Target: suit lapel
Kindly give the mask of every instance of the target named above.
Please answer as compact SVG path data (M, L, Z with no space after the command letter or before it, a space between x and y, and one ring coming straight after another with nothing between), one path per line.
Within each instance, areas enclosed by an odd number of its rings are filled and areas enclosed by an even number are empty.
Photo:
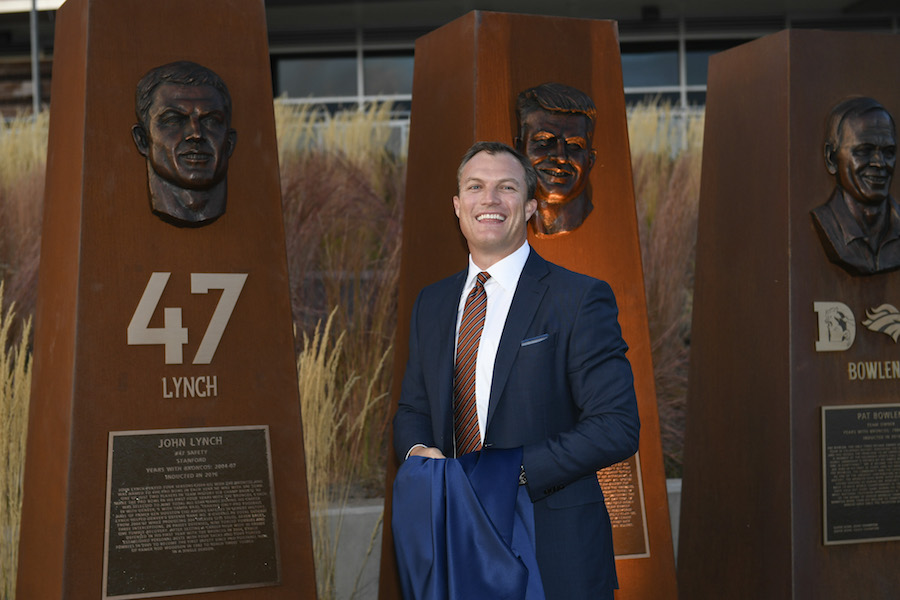
M452 449L454 436L453 429L453 382L455 358L454 354L456 333L456 324L459 302L468 271L464 270L454 276L447 292L443 294L434 316L435 322L443 324L440 333L440 337L436 342L438 346L438 363L436 367L437 385L441 419L441 428Z
M547 290L547 285L541 281L549 271L546 262L532 248L519 280L502 333L494 365L487 421L487 430L490 431L490 423L503 392L511 369L526 333Z

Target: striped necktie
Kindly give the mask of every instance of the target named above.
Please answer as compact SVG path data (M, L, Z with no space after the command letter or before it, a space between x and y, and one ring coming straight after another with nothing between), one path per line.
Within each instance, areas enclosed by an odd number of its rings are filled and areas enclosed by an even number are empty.
M487 295L484 288L484 282L491 276L486 272L482 272L477 275L475 285L466 300L458 337L454 381L454 421L457 456L481 449L481 443L475 394L476 382L476 360L485 318L487 303Z

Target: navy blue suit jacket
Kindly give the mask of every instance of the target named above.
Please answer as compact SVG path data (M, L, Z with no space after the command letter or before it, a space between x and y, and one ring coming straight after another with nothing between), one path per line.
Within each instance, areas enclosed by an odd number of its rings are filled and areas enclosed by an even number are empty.
M595 471L630 457L638 449L639 423L632 373L618 321L614 296L607 283L556 266L531 251L520 278L502 334L495 362L484 445L499 448L523 447L523 462L535 515L536 554L548 600L596 597L599 592L617 587L610 522ZM439 447L446 456L454 456L452 397L456 316L466 276L466 270L421 290L411 316L409 356L394 424L394 447L401 462L414 444Z

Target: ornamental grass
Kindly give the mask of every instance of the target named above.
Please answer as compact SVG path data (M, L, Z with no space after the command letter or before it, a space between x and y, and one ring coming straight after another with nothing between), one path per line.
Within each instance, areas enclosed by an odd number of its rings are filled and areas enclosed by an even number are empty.
M369 420L369 411L386 399L386 393L376 394L370 379L368 386L357 374L344 375L346 332L335 333L332 329L338 308L334 308L324 325L318 322L312 334L302 333L302 348L298 355L297 364L307 470L307 483L310 502L313 545L316 568L318 598L323 600L334 599L336 595L337 552L340 541L343 513L330 511L329 507L345 507L362 464L347 458L358 452L365 442L361 434ZM362 409L351 417L349 402L358 387L365 393ZM376 373L384 367L383 359L376 367Z
M352 495L374 496L383 493L385 457L392 406L386 396L374 406L367 406L370 393L379 396L390 390L391 369L381 368L392 363L392 349L397 315L396 292L399 267L403 197L406 157L391 151L390 103L374 104L363 110L330 115L325 111L276 102L276 120L279 136L282 191L292 304L297 330L309 334L334 310L332 328L347 338L337 367L339 380L347 381L356 375L366 384L350 393L345 407L351 421L363 413L367 415L358 432L359 442L353 453L339 449L338 461L358 462Z
M0 310L0 447L2 471L0 478L0 595L5 599L15 598L16 571L18 554L18 540L21 521L22 479L28 416L28 405L31 380L31 358L28 346L32 319L17 317L14 304L10 304L5 310ZM4 299L4 284L0 281L0 306Z
M0 309L14 303L18 308L18 313L24 320L33 314L36 296L37 280L37 270L40 252L40 233L41 227L49 113L44 111L35 120L29 116L22 116L4 122L0 119L0 281L5 283L5 302ZM17 322L11 325L11 334L20 330L21 324Z
M667 477L680 477L685 423L690 334L703 127L704 120L702 111L676 111L667 103L651 102L635 106L629 113L629 132L636 203L638 217L652 354L664 460Z

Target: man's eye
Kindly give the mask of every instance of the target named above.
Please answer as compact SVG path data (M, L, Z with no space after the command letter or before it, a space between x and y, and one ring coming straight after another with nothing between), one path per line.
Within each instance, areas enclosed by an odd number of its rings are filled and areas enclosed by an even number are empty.
M177 125L183 122L184 118L183 116L175 113L168 113L160 116L159 122L164 125Z

